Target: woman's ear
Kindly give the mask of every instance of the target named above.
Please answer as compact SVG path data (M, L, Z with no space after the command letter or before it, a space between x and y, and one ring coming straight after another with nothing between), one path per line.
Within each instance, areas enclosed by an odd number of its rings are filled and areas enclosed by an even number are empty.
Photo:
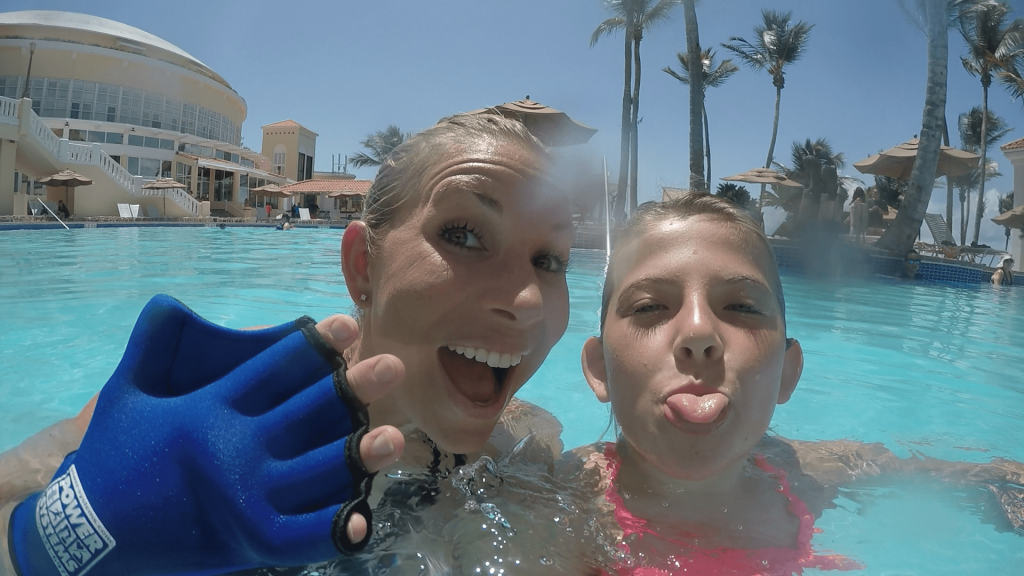
M798 340L792 339L788 339L784 359L782 377L777 404L784 404L789 400L797 385L802 374L803 366L803 357L802 348Z
M601 340L595 337L591 337L585 342L581 356L583 372L588 384L600 402L605 403L610 401L607 384L607 371L605 363L605 357Z
M357 221L351 223L347 226L343 235L341 247L341 263L342 271L350 296L357 306L362 308L367 305L372 294L370 285L369 264L368 232L364 222Z

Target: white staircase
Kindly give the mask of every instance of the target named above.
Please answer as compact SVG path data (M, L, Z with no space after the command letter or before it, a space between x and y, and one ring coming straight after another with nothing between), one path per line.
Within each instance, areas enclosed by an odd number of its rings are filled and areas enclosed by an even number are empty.
M36 148L47 151L55 161L61 164L95 165L117 185L135 197L164 197L176 204L192 216L198 216L200 212L200 203L182 189L154 190L146 190L142 188L145 181L142 177L132 175L105 152L98 143L80 143L58 138L53 132L27 104L29 100L16 100L0 96L0 124L21 125L21 135L29 140Z

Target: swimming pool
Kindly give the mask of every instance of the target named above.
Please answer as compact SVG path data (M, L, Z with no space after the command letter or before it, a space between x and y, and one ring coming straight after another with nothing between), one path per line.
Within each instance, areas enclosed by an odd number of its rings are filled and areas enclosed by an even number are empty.
M115 368L139 311L154 293L176 296L208 319L232 327L285 322L305 313L317 318L352 308L339 272L340 233L335 230L297 230L286 234L267 229L233 228L113 228L109 229L12 231L0 233L0 446L3 451L56 419L73 415L97 390ZM882 443L903 457L915 451L946 460L986 461L996 456L1024 461L1024 344L1024 291L1008 288L921 285L882 279L825 283L784 275L790 334L802 341L807 359L803 379L792 400L777 410L773 428L783 436L808 440L845 438ZM910 480L897 485L865 486L844 490L835 509L825 511L813 544L862 560L866 574L1019 574L1024 572L1024 538L984 514L985 491ZM579 351L585 338L597 332L603 254L578 252L569 278L572 302L569 330L538 375L522 390L521 397L551 409L565 425L564 443L570 447L596 440L608 424L608 411L594 399L579 371Z

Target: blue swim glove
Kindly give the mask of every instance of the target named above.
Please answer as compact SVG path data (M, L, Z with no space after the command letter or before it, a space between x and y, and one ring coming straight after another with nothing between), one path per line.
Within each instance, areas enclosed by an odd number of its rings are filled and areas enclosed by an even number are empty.
M22 576L217 574L254 567L302 565L327 560L365 545L349 541L345 528L350 516L357 511L372 525L368 498L373 478L359 457L359 441L369 428L366 408L347 385L345 360L317 332L314 321L307 317L273 328L254 331L231 330L208 323L172 297L157 296L143 309L119 366L102 390L80 449L68 456L46 490L21 503L12 514L8 541L13 563Z

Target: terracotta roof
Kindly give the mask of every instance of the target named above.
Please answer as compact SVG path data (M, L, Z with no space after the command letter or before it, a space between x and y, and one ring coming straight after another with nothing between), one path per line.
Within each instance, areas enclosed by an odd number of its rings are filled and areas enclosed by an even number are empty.
M1024 138L1023 138L1007 143L1000 147L1001 150L1009 150L1024 149Z
M328 179L310 179L292 184L282 187L286 191L294 193L313 193L320 194L341 191L354 192L365 196L373 182L369 180L350 180Z
M295 128L295 127L303 129L314 134L318 134L309 129L302 125L294 121L289 119L262 126L262 128Z

